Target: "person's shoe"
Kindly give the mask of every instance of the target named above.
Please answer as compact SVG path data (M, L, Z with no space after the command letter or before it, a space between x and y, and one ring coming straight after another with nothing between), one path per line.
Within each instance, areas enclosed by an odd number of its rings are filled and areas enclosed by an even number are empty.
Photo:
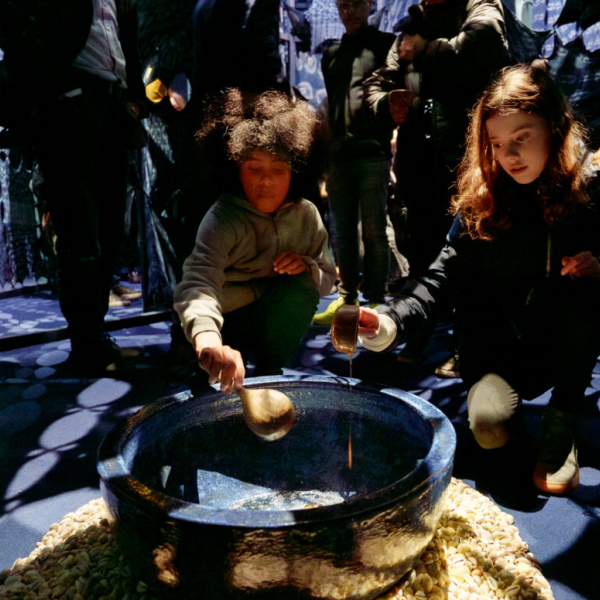
M579 483L579 469L577 459L577 449L574 439L577 415L558 410L549 406L544 411L541 423L541 445L538 460L534 471L533 480L537 488L545 492L560 495L567 494L577 487Z
M110 290L109 297L109 307L119 307L130 306L131 302L129 299L123 298L118 295L112 290Z
M331 302L327 308L321 313L315 314L312 320L313 323L317 325L324 325L328 326L332 324L334 315L338 308L346 303L344 297L339 297L339 298ZM354 304L358 306L359 303L357 299Z
M112 293L120 298L127 300L133 300L138 299L142 297L142 292L132 289L122 285L118 285L113 287L111 291Z
M72 366L83 374L90 376L100 376L115 375L119 373L128 372L134 368L136 359L140 356L141 352L137 349L131 348L120 348L112 337L108 335L104 335L101 339L94 343L74 347L71 351L69 358L69 362Z
M435 375L442 378L460 378L460 359L458 353L454 352L447 360L438 366L435 370Z

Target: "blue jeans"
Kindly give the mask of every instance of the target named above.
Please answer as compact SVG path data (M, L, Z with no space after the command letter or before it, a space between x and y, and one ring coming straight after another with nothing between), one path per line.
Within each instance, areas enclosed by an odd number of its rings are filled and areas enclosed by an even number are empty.
M335 222L336 234L336 252L340 276L339 293L348 303L356 300L360 286L363 296L371 302L383 302L388 275L390 258L388 241L386 233L386 210L390 172L390 161L382 156L349 160L341 162L332 161L330 174L327 183L327 191ZM361 283L361 276L359 244L359 222L362 222L362 239L364 247L363 279Z

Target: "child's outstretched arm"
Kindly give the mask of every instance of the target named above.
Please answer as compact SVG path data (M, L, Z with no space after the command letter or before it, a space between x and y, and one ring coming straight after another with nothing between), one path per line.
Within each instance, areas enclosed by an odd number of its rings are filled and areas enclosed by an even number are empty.
M231 393L242 388L245 375L244 363L240 352L222 343L220 335L214 331L204 331L197 334L194 338L194 346L198 359L199 366L209 374L209 383L213 384L220 380L220 390L225 393Z
M579 253L572 257L566 256L562 258L562 263L563 267L561 271L561 276L569 275L572 279L576 279L584 277L588 277L596 279L600 279L600 261L589 251L585 251Z

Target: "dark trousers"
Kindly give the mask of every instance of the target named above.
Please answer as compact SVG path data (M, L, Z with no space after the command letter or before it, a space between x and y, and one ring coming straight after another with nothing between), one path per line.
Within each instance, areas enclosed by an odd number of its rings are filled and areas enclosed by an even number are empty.
M532 399L553 387L549 404L555 408L567 412L580 412L586 389L590 382L592 372L600 352L600 286L597 281L565 279L557 282L549 282L537 287L526 310L511 320L500 320L494 325L487 325L479 331L466 330L460 350L462 377L468 385L472 385L490 372L500 376L514 388L522 399Z
M221 332L224 343L240 351L245 359L252 356L257 364L252 376L279 375L287 361L296 349L309 326L318 304L319 294L309 273L303 273L298 275L279 275L268 280L266 289L260 298L251 304L224 315L224 324Z
M59 300L62 313L67 321L73 349L94 345L102 336L113 272L122 242L126 194L127 152L125 147L123 122L125 113L124 100L101 92L95 92L62 99L44 109L36 126L36 155L44 181L44 191L57 238Z

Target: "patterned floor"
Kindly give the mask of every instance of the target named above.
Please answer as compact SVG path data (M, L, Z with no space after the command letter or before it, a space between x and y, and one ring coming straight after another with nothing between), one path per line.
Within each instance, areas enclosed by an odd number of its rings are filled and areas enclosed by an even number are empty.
M143 349L136 369L125 378L81 379L68 366L69 342L63 339L14 349L14 336L31 335L64 326L56 298L49 292L38 293L0 299L0 491L2 506L0 521L0 571L31 552L51 524L100 495L95 467L97 447L105 434L119 420L150 402L190 388L189 372L170 354L171 323L163 320L133 327L118 328L143 312L140 300L128 307L110 308L109 319L129 319L112 323L113 335L120 345ZM580 442L581 486L568 498L549 497L536 492L530 482L533 452L516 455L501 451L483 452L471 441L466 422L466 390L460 379L439 380L433 373L436 364L445 358L449 349L450 327L440 325L431 343L429 356L425 363L411 368L396 362L396 354L376 355L360 349L353 359L353 377L366 381L373 381L412 392L438 406L452 421L459 437L454 473L513 515L522 536L543 566L543 572L552 585L556 600L591 600L600 597L594 571L600 527L600 363L589 387L585 416L579 428ZM349 359L333 350L328 328L312 326L285 374L349 376ZM526 425L534 446L539 430L539 419L547 396L526 404ZM331 300L323 299L321 309Z

